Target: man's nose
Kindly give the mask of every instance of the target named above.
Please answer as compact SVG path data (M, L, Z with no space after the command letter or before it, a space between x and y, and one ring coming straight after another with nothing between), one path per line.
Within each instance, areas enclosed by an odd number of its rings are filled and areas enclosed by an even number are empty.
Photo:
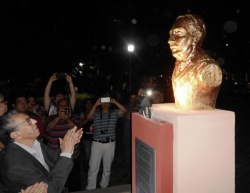
M168 44L170 44L170 45L174 43L175 39L175 37L174 36L170 36L168 40Z

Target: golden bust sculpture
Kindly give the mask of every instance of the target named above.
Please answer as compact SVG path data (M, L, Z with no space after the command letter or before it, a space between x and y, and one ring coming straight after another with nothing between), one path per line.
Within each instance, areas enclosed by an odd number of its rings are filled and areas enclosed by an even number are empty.
M176 59L175 66L172 76L172 82L176 108L183 110L198 110L215 109L216 101L222 80L222 72L220 67L216 61L206 54L202 48L202 44L206 33L206 28L204 22L201 17L193 14L185 14L185 15L178 16L170 30L170 36L168 42L173 55Z

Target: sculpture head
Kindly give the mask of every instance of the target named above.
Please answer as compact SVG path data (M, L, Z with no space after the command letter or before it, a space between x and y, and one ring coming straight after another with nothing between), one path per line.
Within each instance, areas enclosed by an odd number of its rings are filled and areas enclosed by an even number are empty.
M206 29L205 24L203 20L200 16L192 14L187 14L179 16L178 16L169 32L170 36L168 42L173 55L176 59L181 61L186 60L191 57L193 53L201 47L206 34Z
M173 55L176 59L174 71L172 75L172 82L176 108L184 110L199 110L214 109L216 102L222 79L222 73L219 64L202 50L202 44L206 34L206 29L205 24L201 17L193 14L188 14L177 17L170 31L170 36L168 42Z

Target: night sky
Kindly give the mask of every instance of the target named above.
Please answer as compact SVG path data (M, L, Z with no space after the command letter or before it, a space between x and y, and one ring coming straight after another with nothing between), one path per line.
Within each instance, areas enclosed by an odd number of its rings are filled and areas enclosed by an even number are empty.
M1 0L0 4L1 28L1 79L19 75L31 77L39 76L44 77L50 76L54 71L69 72L81 62L90 65L97 66L104 71L108 71L113 76L119 76L119 72L128 70L129 55L127 49L127 44L131 42L135 44L135 51L132 57L133 69L137 76L164 74L172 74L174 61L167 43L169 29L178 15L189 13L194 13L203 17L207 27L207 35L203 48L209 52L211 56L220 62L223 69L240 76L250 72L249 63L250 37L249 21L250 17L250 0L244 0L230 1L226 0L207 1L185 0L181 1L175 0L166 0L162 1L152 0L125 1L113 0L50 1L24 0L15 1L7 0Z

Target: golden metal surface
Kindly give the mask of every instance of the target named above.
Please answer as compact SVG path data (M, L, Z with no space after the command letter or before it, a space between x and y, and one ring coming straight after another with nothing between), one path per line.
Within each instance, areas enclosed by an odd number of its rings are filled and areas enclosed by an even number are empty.
M202 45L206 32L204 21L199 16L191 14L188 14L177 17L170 31L170 37L168 41L172 54L176 58L175 67L172 76L172 81L176 108L183 110L201 110L214 109L216 105L216 101L222 80L222 72L218 63L203 51Z

